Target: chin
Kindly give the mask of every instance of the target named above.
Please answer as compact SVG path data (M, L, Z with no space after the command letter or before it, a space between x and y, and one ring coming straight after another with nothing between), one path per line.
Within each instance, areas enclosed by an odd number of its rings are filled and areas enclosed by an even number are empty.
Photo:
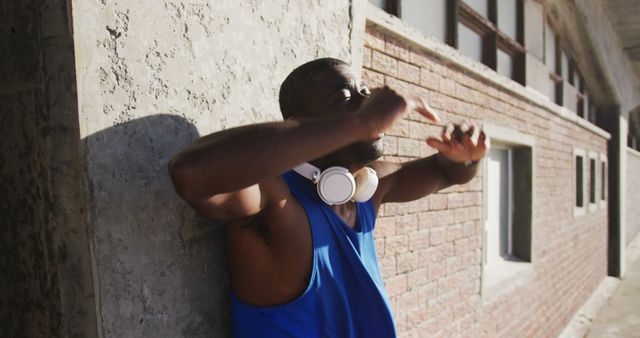
M383 146L382 139L379 139L373 142L359 142L352 145L348 147L348 151L347 155L350 163L364 166L380 158L383 154Z

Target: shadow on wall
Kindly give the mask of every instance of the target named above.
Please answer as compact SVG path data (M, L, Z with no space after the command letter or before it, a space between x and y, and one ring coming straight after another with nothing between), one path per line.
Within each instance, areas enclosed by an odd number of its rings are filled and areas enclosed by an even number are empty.
M168 175L167 164L169 159L199 136L195 126L185 119L171 115L156 115L126 122L93 134L83 140L86 154L86 168L90 197L89 212L97 275L99 314L104 337L222 337L230 335L230 315L225 240L225 227L212 224L200 218L175 194Z

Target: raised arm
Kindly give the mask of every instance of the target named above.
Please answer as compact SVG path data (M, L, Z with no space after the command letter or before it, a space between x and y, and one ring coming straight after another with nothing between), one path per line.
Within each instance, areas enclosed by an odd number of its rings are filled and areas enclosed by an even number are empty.
M384 88L367 98L355 113L337 116L329 114L325 118L292 120L251 125L230 129L204 136L170 160L169 170L176 192L205 217L216 219L228 219L249 216L259 212L269 201L269 195L261 188L260 183L274 178L298 164L318 158L354 142L364 140L371 141L392 124L394 120L407 110L408 102L389 88Z
M483 158L490 146L489 140L485 133L473 125L463 124L462 126L456 127L452 125L447 126L443 131L441 140L432 137L427 140L428 144L437 149L438 153L428 157L404 163L379 162L376 169L381 176L379 188L374 197L374 203L378 208L381 203L392 202L404 202L418 199L456 184L464 184L471 180L477 173L479 161Z

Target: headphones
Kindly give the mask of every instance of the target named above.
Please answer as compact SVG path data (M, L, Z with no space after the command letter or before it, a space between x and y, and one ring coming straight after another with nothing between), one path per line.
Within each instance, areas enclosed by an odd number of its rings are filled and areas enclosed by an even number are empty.
M318 195L327 205L342 204L352 200L356 202L366 202L372 197L376 190L378 185L378 179L376 171L368 167L364 167L352 175L347 168L336 166L330 167L323 171L316 167L310 164L305 162L293 168L294 171L316 184Z

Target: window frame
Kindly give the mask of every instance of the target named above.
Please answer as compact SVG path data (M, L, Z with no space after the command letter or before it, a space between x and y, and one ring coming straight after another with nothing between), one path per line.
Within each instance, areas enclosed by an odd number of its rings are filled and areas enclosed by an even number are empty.
M516 9L516 39L512 38L498 28L498 4L497 0L488 0L488 17L482 16L462 0L447 0L446 37L445 43L459 51L458 24L462 24L480 36L482 40L481 63L497 72L498 49L512 57L512 70L510 79L524 85L525 81L525 60L526 50L524 46L524 0L517 0ZM401 19L401 12L402 0L386 0L383 10Z
M578 217L586 214L587 206L587 201L585 197L586 187L586 166L587 152L585 149L574 147L572 157L572 181L571 188L572 186L573 206L573 218ZM579 155L582 159L582 206L577 205L578 196L577 191L577 169L576 160Z
M482 248L481 292L481 297L484 303L492 302L497 299L499 295L509 292L520 280L530 278L533 272L534 252L535 197L534 180L536 174L535 137L510 128L484 122L483 129L492 141L492 147L498 146L502 148L529 148L530 154L530 176L528 176L530 193L530 204L527 212L529 217L528 232L527 243L528 257L524 258L511 252L510 259L505 259L501 262L493 266L487 264L488 249L487 244L488 191L487 170L487 160L483 161L483 171L482 224L483 229L482 234L483 243ZM512 235L511 241L522 241L522 237L517 239ZM515 180L510 179L509 185L513 186ZM514 229L512 224L510 230Z
M590 212L594 212L598 210L598 203L599 191L598 187L599 177L599 169L598 171L599 162L598 153L594 151L588 151L589 175L589 187L588 210ZM592 179L591 166L591 161L595 162L594 163L594 169L593 173L594 177ZM594 202L591 201L591 195L593 194L594 198ZM593 181L593 187L590 186ZM594 190L592 193L592 188Z
M598 204L601 210L607 208L608 202L609 193L608 188L609 181L608 177L609 173L608 162L608 158L606 154L600 152L599 157L599 166L601 171L599 176L601 177L600 187L601 187L600 195L598 199Z

